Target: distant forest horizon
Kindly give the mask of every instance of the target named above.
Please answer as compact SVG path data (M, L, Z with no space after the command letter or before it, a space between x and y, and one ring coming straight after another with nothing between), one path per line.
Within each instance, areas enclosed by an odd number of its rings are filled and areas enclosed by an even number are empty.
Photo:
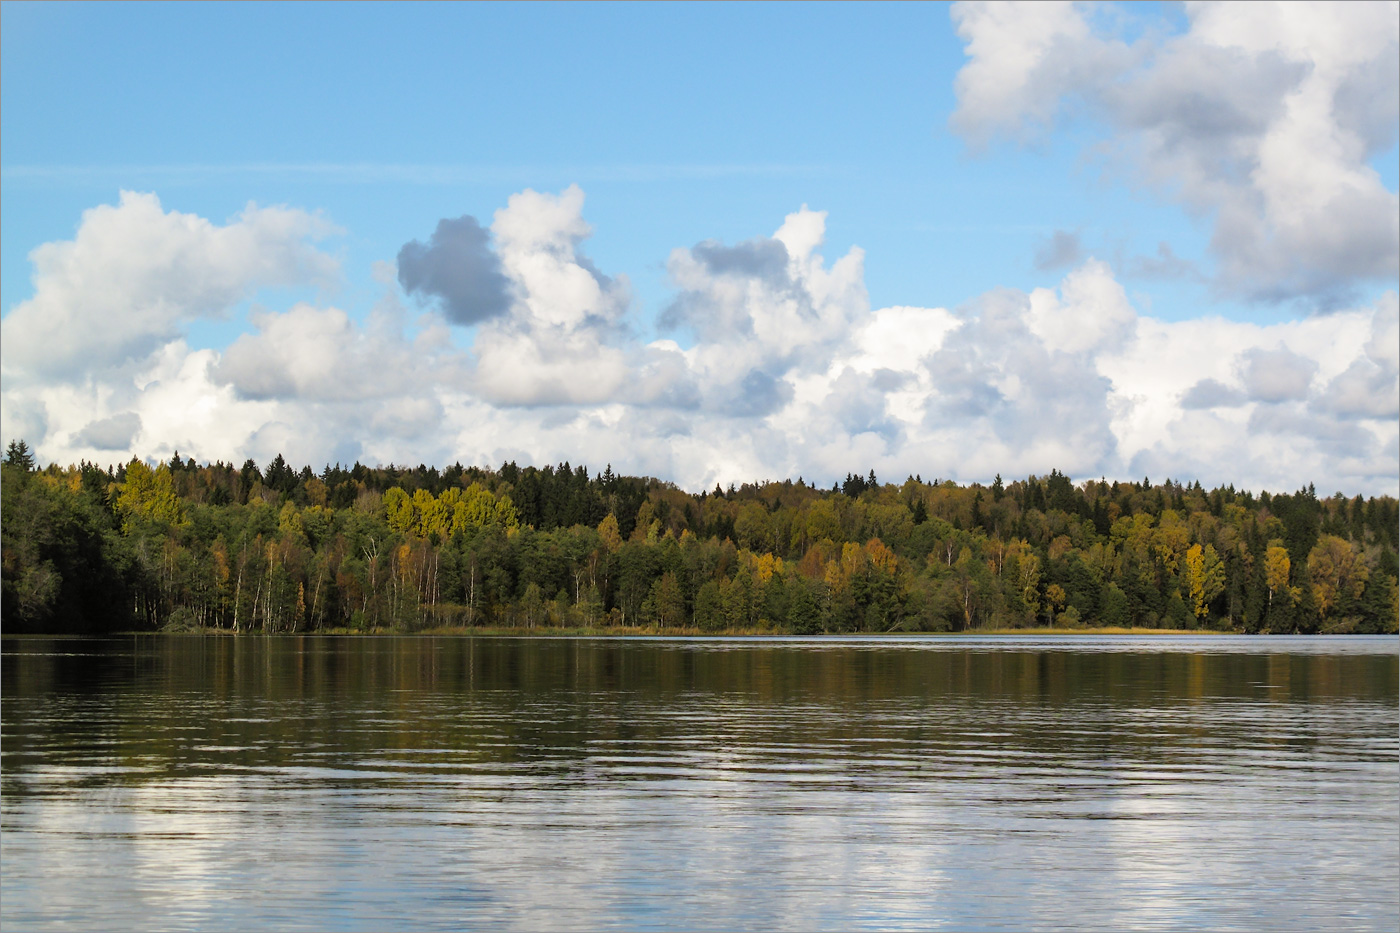
M471 630L475 628L645 630L745 633L965 632L985 629L1129 627L1279 633L1396 632L1399 615L1397 555L1400 515L1395 496L1319 496L1311 483L1290 494L1202 487L1201 482L1073 480L1061 473L962 485L949 480L881 482L873 470L849 473L828 490L793 479L757 481L692 494L664 480L572 465L478 467L292 466L279 454L268 465L197 462L175 453L167 462L39 467L24 441L10 441L3 466L3 609L5 632L90 633L135 630L260 632Z

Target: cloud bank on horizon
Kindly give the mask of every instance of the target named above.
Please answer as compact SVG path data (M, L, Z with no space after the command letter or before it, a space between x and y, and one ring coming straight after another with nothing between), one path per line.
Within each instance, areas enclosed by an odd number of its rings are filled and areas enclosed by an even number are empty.
M1069 4L964 4L951 13L967 54L950 123L975 152L999 139L1033 143L1063 120L1086 120L1099 131L1092 157L1211 222L1213 269L1198 269L1164 246L1150 263L1160 276L1203 276L1217 293L1257 302L1300 302L1313 312L1262 324L1209 316L1171 322L1152 316L1072 231L1058 231L1034 260L1045 281L1034 289L997 288L959 306L870 307L860 247L830 261L823 253L827 213L803 205L745 241L656 245L674 291L653 340L624 270L600 270L587 256L584 190L518 191L487 222L452 212L375 269L383 294L368 314L319 302L253 311L250 329L220 349L193 349L185 338L192 322L224 318L265 289L333 284L344 271L329 243L346 233L313 209L250 206L223 224L165 207L155 193L123 191L118 202L86 210L73 238L33 249L33 293L0 321L1 404L6 437L25 437L44 460L113 462L134 456L266 461L280 451L292 463L581 463L670 479L687 488L800 475L824 484L852 470L976 481L1061 470L1076 478L1164 476L1249 487L1395 494L1400 477L1400 312L1395 291L1358 302L1360 286L1392 285L1400 271L1400 205L1368 162L1394 143L1400 121L1397 5L1190 4L1184 34L1123 40L1108 12Z

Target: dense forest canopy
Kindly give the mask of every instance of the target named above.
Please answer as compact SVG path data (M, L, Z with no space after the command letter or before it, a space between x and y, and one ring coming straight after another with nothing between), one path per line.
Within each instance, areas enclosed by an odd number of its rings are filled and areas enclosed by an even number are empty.
M1176 483L1073 481L1063 474L964 486L915 476L892 484L858 472L826 490L788 479L691 494L658 479L589 472L584 466L419 467L292 467L279 455L265 467L172 459L159 465L37 467L24 441L10 443L3 466L3 619L6 632L94 632L141 629L261 632L552 626L805 634L1108 626L1266 632L1396 632L1398 501L1392 497L1318 498L1313 487L1275 495Z

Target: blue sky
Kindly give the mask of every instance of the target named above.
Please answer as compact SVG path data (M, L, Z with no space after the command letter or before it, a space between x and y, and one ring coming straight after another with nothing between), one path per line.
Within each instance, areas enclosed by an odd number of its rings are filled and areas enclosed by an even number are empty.
M249 202L312 214L337 228L314 240L335 274L249 278L223 295L224 307L175 310L142 353L173 337L211 373L206 387L248 430L219 433L156 409L148 356L38 375L5 340L5 433L23 428L47 457L157 456L170 445L207 459L265 456L274 437L300 437L305 458L536 460L600 457L688 484L799 472L844 475L843 462L980 480L998 455L1014 470L1136 474L1141 466L1217 480L1296 485L1322 476L1372 489L1395 485L1394 417L1372 403L1339 416L1340 375L1365 356L1367 392L1390 385L1361 348L1387 325L1396 285L1394 250L1382 223L1380 257L1291 275L1295 255L1357 252L1346 243L1283 242L1276 214L1249 215L1280 189L1242 181L1293 99L1307 96L1305 69L1329 66L1302 40L1279 38L1278 50L1229 46L1233 14L1155 4L1069 8L1056 21L935 4L427 5L6 4L0 10L0 310L23 318L74 290L36 282L30 252L45 243L80 242L85 210L119 203L120 191L155 194L163 211L231 227ZM394 286L392 265L405 243L428 240L441 219L470 215L485 226L522 191L558 197L574 184L585 194L580 214L592 232L570 255L630 288L601 337L540 308L443 330L436 380L359 403L422 410L421 433L312 444L300 420L348 418L324 392L255 389L231 379L225 357L240 336L269 338L249 314L287 314L298 302L343 312L356 340L368 340L375 307L396 303L407 343L434 333L433 304ZM832 442L817 450L788 432L846 370L869 375L888 368L848 352L881 309L910 306L953 315L909 326L970 336L991 295L1049 290L1067 308L1066 277L1086 269L1118 288L1135 315L1156 325L1240 324L1208 339L1217 366L1133 389L1112 373L1134 369L1125 346L1047 346L1050 352L1089 352L1117 399L1066 400L1065 417L1082 401L1101 436L1078 443L1016 445L1011 425L1030 415L1007 384L1006 360L981 376L1003 419L953 404L948 364L921 359L901 416L870 378L850 391L869 403L824 428ZM776 384L788 407L726 409L709 388L745 380L698 360L707 338L667 309L710 287L678 280L673 251L770 238L802 206L823 213L826 265L859 248L865 304L831 312L843 322L806 349L756 352L746 371ZM1370 172L1374 183L1351 208L1383 215L1397 192L1396 122L1380 77L1394 58L1395 37L1365 56L1335 64L1330 114L1365 145L1328 163L1343 180ZM607 397L486 386L488 330L541 333L544 319L570 332L563 344L510 344L544 369L561 353L615 352L619 389ZM686 402L640 404L626 392L657 339L685 354ZM1243 423L1272 444L1288 420L1308 424L1298 458L1274 469L1208 452ZM1212 178L1212 158L1163 155L1207 152L1199 128L1225 118L1246 149ZM1161 390L1179 403L1166 415L1139 404L1138 419L1185 418L1175 437L1128 426L1122 407ZM1244 396L1209 425L1186 426L1213 410L1179 405L1205 379ZM1028 41L1046 69L1018 88L1004 67ZM1352 341L1304 361L1320 314ZM1232 68L1216 110L1188 75ZM1312 8L1322 25L1291 35L1376 29ZM1265 365L1312 381L1268 394ZM1327 454L1327 419L1349 431L1345 458ZM986 457L939 457L951 437L989 450ZM1357 117L1355 100L1378 79L1382 104ZM78 279L121 275L119 265L66 270ZM110 315L138 315L147 295L116 302ZM637 419L656 428L637 436L614 427ZM987 51L981 78L970 65L976 41ZM462 418L499 436L468 439ZM733 455L697 464L713 447L736 447ZM1180 106L1197 106L1212 119L1179 118ZM123 440L109 421L142 426ZM1384 3L1370 10L1384 26L1394 15ZM1292 354L1255 365L1251 352ZM1256 220L1262 241L1237 233ZM21 347L30 332L7 323Z
M70 236L84 208L113 200L119 187L158 191L167 206L223 220L251 201L317 208L346 230L347 264L363 273L448 214L487 216L523 186L555 191L577 182L589 193L590 254L602 267L628 269L644 306L654 310L669 298L663 266L668 250L712 238L732 242L771 232L782 216L804 203L831 213L831 246L861 245L869 255L867 280L873 304L958 303L996 286L1035 287L1034 249L1057 229L1073 229L1105 251L1152 250L1167 235L1188 255L1199 253L1206 237L1200 225L1147 195L1104 182L1082 159L1075 139L1053 140L1030 153L1002 145L977 158L945 124L955 105L953 80L965 57L942 5L750 5L342 6L100 6L6 5L4 308L27 296L27 252L37 243Z

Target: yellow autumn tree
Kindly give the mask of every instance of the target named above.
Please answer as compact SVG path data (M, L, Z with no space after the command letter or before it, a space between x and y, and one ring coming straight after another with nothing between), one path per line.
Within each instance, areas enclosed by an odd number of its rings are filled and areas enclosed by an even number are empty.
M294 503L287 501L280 510L278 523L279 535L285 539L301 544L306 543L306 535L303 521L300 513Z
M132 520L137 516L176 525L184 523L184 514L181 502L175 491L172 477L167 466L162 464L154 469L134 458L127 467L125 481L120 485L116 506L117 510L123 517L123 530L129 532Z
M601 540L610 553L616 553L622 546L622 540L618 523L614 514L610 512L600 523L597 529Z
M1156 531L1154 543L1154 552L1168 570L1174 574L1179 573L1185 556L1188 550L1189 536L1189 526L1175 510L1168 509L1163 511Z
M1208 614L1210 603L1224 590L1226 577L1224 565L1213 546L1208 544L1204 548L1199 544L1193 544L1186 551L1184 576L1193 611L1199 620Z
M413 494L413 503L416 520L414 530L417 535L424 538L429 538L435 535L440 539L447 537L450 532L451 516L448 508L441 498L434 498L428 490L420 489Z
M1014 581L1015 591L1020 598L1022 605L1025 609L1034 611L1040 603L1039 586L1041 578L1041 560L1025 539L1013 539L1007 547L1006 563L1011 569Z
M497 497L479 483L472 483L467 489L459 493L452 489L443 494L450 506L450 531L454 532L471 527L501 526L509 529L518 527L519 523L515 507L508 496Z
M1313 593L1319 610L1325 618L1341 603L1361 596L1369 575L1368 570L1354 546L1344 539L1334 535L1322 535L1308 557L1308 570L1312 580Z
M416 522L412 498L401 488L393 487L384 492L383 497L386 521L393 530L403 534L410 534Z
M1265 558L1265 575L1270 607L1276 592L1282 591L1286 593L1290 576L1291 564L1287 549L1275 542L1267 548Z
M766 552L757 556L754 565L755 575L760 583L766 585L775 574L782 576L784 568L784 563L782 559Z

